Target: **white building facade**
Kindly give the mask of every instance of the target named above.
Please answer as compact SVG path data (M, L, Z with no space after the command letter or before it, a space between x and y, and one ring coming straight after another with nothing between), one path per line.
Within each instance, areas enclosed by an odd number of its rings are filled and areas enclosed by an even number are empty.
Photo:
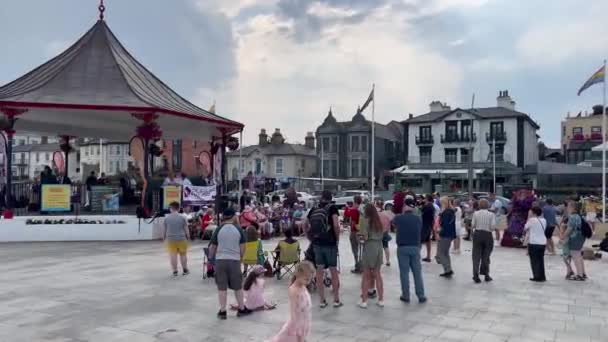
M501 91L497 99L497 107L466 109L457 108L453 110L448 106L437 101L430 103L430 112L419 116L410 115L409 119L403 122L405 133L406 166L408 170L404 172L411 178L418 176L418 180L410 182L412 187L422 187L426 192L434 190L438 177L443 189L447 186L452 190L461 190L466 183L463 177L467 178L470 158L475 171L475 176L478 180L476 187L487 188L479 178L481 174L493 168L493 154L496 150L497 175L498 181L504 182L515 181L516 177L510 177L520 175L526 167L538 163L538 139L537 132L540 127L529 115L515 110L515 103L506 91ZM460 178L461 182L443 182L442 178L449 180ZM427 174L424 178L415 170L424 170Z

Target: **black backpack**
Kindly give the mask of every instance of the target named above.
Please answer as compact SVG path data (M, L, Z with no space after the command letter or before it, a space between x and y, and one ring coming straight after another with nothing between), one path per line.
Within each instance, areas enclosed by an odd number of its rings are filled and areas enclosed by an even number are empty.
M579 215L581 219L581 232L584 237L588 239L592 237L593 236L593 232L591 227L587 221L580 215Z
M326 241L332 237L330 235L334 233L329 229L328 220L328 207L327 206L323 207L314 208L309 216L310 232L310 238L312 242Z

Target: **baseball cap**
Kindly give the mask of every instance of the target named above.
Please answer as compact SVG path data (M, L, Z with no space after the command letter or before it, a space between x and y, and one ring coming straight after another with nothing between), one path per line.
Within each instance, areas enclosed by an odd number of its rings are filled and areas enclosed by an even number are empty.
M404 202L405 205L411 208L415 208L415 200L414 202L413 198L407 198Z
M230 208L228 208L223 211L223 217L224 219L233 217L234 215L235 217L235 213L234 209Z

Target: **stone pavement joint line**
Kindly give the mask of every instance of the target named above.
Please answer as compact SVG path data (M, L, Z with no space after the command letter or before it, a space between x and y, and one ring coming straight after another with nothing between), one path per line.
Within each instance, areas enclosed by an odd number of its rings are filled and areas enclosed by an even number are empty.
M190 260L191 275L174 279L170 276L168 259L160 242L105 242L101 243L51 243L3 244L0 249L2 280L0 284L0 342L29 342L33 341L74 342L79 341L192 342L265 341L279 331L288 314L287 289L289 280L267 279L266 297L279 304L276 310L256 313L245 318L237 318L231 311L227 321L216 320L217 298L214 281L201 278L202 249L207 243L196 242L191 249ZM341 239L341 276L344 307L319 309L317 296L313 294L313 332L309 341L362 341L429 342L433 341L508 342L580 341L591 342L608 341L608 263L607 259L586 263L590 280L584 283L564 281L564 268L560 257L547 257L547 284L531 283L529 262L524 250L497 247L492 257L492 283L472 284L470 243L464 241L461 255L452 255L455 277L450 280L440 278L441 266L434 264L423 264L424 280L429 302L421 306L413 297L411 305L398 301L400 293L399 276L395 245L391 243L392 266L383 268L386 295L384 308L377 307L372 299L366 311L355 306L359 298L360 277L349 273L353 262L347 237ZM277 241L264 242L266 251L273 249Z

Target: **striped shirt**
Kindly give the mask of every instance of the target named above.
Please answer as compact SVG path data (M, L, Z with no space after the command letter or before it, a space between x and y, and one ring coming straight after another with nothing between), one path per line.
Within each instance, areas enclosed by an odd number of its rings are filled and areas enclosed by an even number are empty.
M472 219L472 226L474 230L488 231L491 232L496 229L496 215L493 213L485 209L483 209L474 213Z

